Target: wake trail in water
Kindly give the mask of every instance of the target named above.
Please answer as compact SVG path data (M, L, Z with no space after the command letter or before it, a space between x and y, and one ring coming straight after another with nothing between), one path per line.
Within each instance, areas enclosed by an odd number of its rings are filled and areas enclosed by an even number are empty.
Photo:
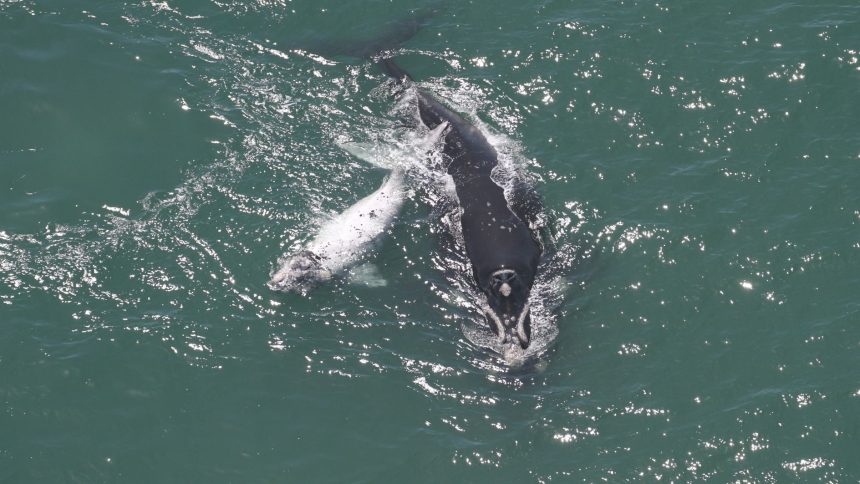
M501 356L508 367L519 367L539 357L549 349L558 334L558 309L563 302L567 284L564 276L574 265L573 255L578 251L568 240L551 240L551 251L547 251L529 300L533 315L532 326L532 343L526 350L514 345L500 343L481 315L480 302L486 297L474 286L469 262L465 257L465 246L460 223L460 215L452 180L445 170L438 133L443 125L430 132L419 120L415 95L407 91L401 95L399 101L390 114L408 118L415 127L405 135L392 128L378 132L369 131L364 134L373 141L341 143L348 150L367 158L382 157L402 159L408 162L410 178L420 202L430 207L432 224L436 226L434 233L451 235L441 239L441 253L434 258L436 268L446 277L447 286L433 285L432 290L443 300L460 308L462 332L471 343ZM494 131L484 123L479 121L474 124L482 131L499 154L499 163L493 173L493 179L505 190L507 197L513 197L517 184L533 184L521 146L510 138ZM544 211L535 223L545 226L551 223L549 215ZM539 232L551 233L546 227L533 227Z

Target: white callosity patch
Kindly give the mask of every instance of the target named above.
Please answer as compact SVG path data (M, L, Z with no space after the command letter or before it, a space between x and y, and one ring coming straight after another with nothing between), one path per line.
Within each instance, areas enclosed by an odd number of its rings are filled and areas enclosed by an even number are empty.
M499 317L493 309L488 305L484 305L482 309L487 316L493 321L498 338L498 342L501 344L505 344L506 336L505 326Z
M529 316L530 308L528 304L526 304L521 313L517 321L516 327L517 335L522 343L529 343L529 338L526 333L525 326L525 319Z

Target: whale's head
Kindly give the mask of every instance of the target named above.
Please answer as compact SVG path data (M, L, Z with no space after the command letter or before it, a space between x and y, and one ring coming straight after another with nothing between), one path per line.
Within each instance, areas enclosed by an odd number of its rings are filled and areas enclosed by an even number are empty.
M325 268L319 256L308 250L304 250L291 258L273 275L271 280L267 284L270 289L280 291L291 292L304 292L316 285L318 283L330 279L332 276L331 272Z
M531 341L531 321L528 300L531 285L513 269L501 269L492 273L484 290L487 296L487 303L483 309L489 325L496 334L501 343L515 343L524 349L528 347Z

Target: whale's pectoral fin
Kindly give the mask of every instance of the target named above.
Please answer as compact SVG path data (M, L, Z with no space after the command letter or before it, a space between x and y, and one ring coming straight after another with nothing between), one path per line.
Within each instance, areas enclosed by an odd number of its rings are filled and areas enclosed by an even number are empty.
M531 180L519 178L514 179L509 202L510 207L517 216L527 224L531 226L541 224L543 212L543 199Z
M353 156L366 162L376 167L388 170L392 170L399 167L400 163L397 160L399 155L391 147L383 144L373 143L364 143L348 141L337 141L336 144L342 149Z
M541 252L553 251L557 237L553 231L554 227L552 225L554 221L551 214L544 210L542 197L531 180L519 178L514 180L508 204L511 209L528 227L536 243L540 246Z
M351 269L348 274L348 281L353 284L356 284L374 288L387 286L388 282L382 275L378 267L371 263L366 263Z

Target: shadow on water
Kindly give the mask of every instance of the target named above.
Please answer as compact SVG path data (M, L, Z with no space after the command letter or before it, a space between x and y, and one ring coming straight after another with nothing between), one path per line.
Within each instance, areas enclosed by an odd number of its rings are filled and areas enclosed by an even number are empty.
M439 11L439 7L426 7L413 10L410 16L388 21L375 32L372 37L368 37L348 40L340 39L336 41L321 40L312 49L326 56L347 56L361 59L373 57L387 51L399 48L407 41L416 35Z

